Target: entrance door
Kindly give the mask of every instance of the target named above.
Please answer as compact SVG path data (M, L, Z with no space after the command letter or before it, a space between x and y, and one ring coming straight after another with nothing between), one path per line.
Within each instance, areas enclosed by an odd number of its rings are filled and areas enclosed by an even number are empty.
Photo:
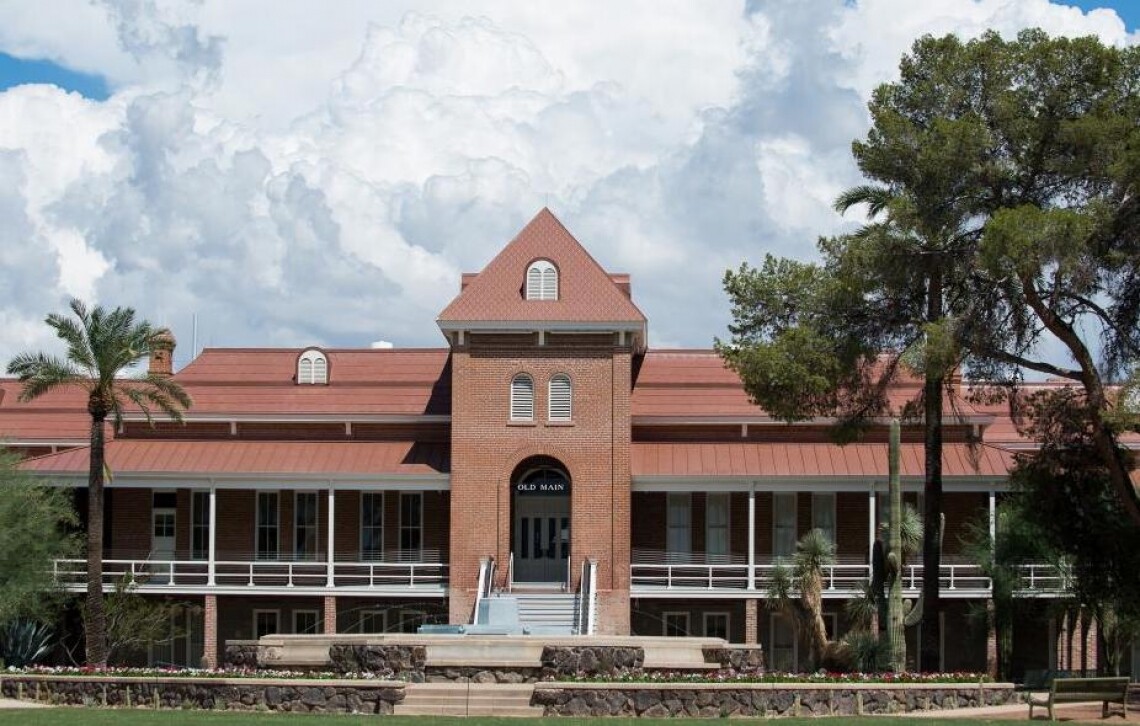
M515 515L514 577L516 582L564 582L567 578L567 564L569 556L570 534L569 497L524 497L516 498Z
M152 516L152 542L150 554L152 582L167 582L170 576L169 562L175 559L176 510L173 493L155 492L153 497Z
M568 579L567 565L570 555L570 480L561 468L540 465L522 474L513 484L513 581L521 583L566 583Z

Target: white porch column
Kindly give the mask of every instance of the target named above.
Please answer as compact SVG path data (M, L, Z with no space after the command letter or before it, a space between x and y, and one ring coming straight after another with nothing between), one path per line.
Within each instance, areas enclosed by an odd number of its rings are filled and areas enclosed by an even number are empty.
M209 491L208 523L207 582L208 586L215 586L216 564L216 487L212 482Z
M869 493L868 505L869 517L869 532L868 555L868 562L872 564L874 555L874 548L876 537L876 506L877 500L875 487L872 483Z
M335 490L330 483L328 490L327 503L327 587L331 588L335 586L334 571L334 546L335 540L334 536L335 530Z
M995 490L991 489L988 492L988 521L989 535L991 547L991 553L996 546L996 495Z
M747 556L748 573L747 576L747 588L751 590L755 589L755 484L752 484L748 493L748 532L747 545L748 549Z

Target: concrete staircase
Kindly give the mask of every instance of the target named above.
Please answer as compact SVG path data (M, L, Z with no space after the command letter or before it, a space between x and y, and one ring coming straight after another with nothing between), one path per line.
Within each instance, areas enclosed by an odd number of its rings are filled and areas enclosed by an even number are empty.
M573 593L551 592L516 592L511 595L518 601L518 616L520 625L532 634L559 635L578 634L579 597Z
M534 688L533 684L447 683L409 683L406 687L404 701L394 707L394 716L464 716L539 717L543 715L542 708L529 705Z

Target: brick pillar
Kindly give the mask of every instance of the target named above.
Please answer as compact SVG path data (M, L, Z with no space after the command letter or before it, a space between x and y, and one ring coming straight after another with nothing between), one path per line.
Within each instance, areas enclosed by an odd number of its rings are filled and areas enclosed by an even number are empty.
M323 633L331 635L337 633L337 598L333 595L327 595L324 597L323 610L323 614L324 626Z
M745 600L744 637L744 642L749 645L754 645L758 643L758 632L759 628L758 623L758 600L753 598Z
M202 661L202 666L209 669L219 668L220 663L219 658L218 621L217 595L205 595L204 600L204 609L203 614L204 618L203 635L204 650Z
M989 676L996 680L998 676L998 646L996 628L996 620L995 605L992 599L986 600L986 618L987 628L986 651L986 669Z
M1086 658L1085 651L1085 640L1086 620L1083 608L1075 611L1070 619L1070 639L1073 644L1070 670L1080 670L1082 675L1084 674Z
M1094 615L1090 614L1085 623L1084 632L1084 644L1083 648L1084 660L1082 664L1082 669L1088 675L1096 675L1099 668L1098 651L1098 623Z
M1071 640L1069 636L1070 622L1070 615L1067 609L1061 616L1058 623L1057 644L1057 657L1056 670L1071 670Z

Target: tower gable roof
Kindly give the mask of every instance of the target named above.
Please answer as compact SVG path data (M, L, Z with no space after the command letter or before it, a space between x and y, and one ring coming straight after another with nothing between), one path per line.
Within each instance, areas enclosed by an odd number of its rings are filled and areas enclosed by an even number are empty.
M625 327L644 327L646 318L611 277L548 209L543 208L480 273L469 278L461 291L439 315L438 322L443 329L463 327L467 323L556 323L616 324ZM558 271L558 298L554 300L528 300L525 296L525 279L528 267L536 260L549 260Z

